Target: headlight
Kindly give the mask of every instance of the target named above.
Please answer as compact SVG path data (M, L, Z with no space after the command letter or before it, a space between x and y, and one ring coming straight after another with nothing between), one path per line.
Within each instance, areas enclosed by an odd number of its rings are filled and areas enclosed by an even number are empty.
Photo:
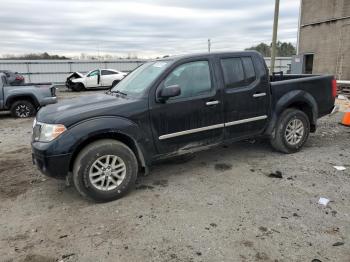
M47 142L49 142L53 140L59 136L67 130L65 126L60 124L48 124L36 122L36 124L34 127L33 133L33 137L34 141Z

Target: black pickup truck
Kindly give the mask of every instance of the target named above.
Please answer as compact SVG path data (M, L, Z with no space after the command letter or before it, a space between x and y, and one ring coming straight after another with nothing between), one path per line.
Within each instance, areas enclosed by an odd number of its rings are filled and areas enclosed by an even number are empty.
M336 83L333 76L298 75L277 75L270 77L268 69L262 56L256 52L230 52L170 57L146 63L136 69L107 93L88 96L48 106L40 110L34 123L32 147L33 153L33 161L44 174L58 178L70 177L78 191L83 195L98 201L109 201L121 197L132 187L138 174L147 171L149 166L164 158L190 153L222 144L259 136L265 136L269 138L273 147L283 153L295 153L303 146L311 132L316 132L317 119L333 112L336 93Z

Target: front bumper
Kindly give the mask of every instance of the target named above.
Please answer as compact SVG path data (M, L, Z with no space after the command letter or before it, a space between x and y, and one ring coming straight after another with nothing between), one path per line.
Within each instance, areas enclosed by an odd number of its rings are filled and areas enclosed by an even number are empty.
M32 158L33 164L37 166L37 167L44 175L60 179L64 179L67 175L69 171L69 166L71 158L71 154L51 155L47 154L46 150L41 149L41 145L37 145L44 143L36 142L32 144Z

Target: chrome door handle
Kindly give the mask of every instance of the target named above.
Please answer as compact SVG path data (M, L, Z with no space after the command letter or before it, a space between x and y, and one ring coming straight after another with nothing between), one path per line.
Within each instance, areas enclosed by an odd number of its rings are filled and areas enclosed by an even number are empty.
M255 98L266 96L266 93L257 93L252 96Z
M215 101L210 101L206 102L206 105L209 106L216 105L220 103L221 102L217 100Z

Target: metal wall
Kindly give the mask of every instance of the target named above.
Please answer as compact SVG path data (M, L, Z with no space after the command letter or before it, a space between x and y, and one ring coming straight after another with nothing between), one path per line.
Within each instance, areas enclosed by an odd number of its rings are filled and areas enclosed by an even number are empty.
M0 60L0 70L11 70L19 73L23 75L28 83L33 82L43 82L64 83L67 77L70 73L78 71L79 72L85 73L91 70L99 68L114 69L127 72L131 71L146 61L147 60L118 60L108 61L86 60Z
M105 68L114 69L127 72L131 71L148 60L111 60L107 61L87 60L0 60L0 70L11 70L19 73L23 75L28 83L33 82L43 82L64 83L68 74L78 71L78 72L85 73L91 70L99 68L103 69ZM291 58L276 58L276 71L280 71L287 72L290 68ZM270 66L270 58L265 58L268 66Z
M313 67L313 73L318 74L334 74L338 80L350 80L350 0L302 0L302 8L300 26L299 51L300 55L309 54L314 54Z

